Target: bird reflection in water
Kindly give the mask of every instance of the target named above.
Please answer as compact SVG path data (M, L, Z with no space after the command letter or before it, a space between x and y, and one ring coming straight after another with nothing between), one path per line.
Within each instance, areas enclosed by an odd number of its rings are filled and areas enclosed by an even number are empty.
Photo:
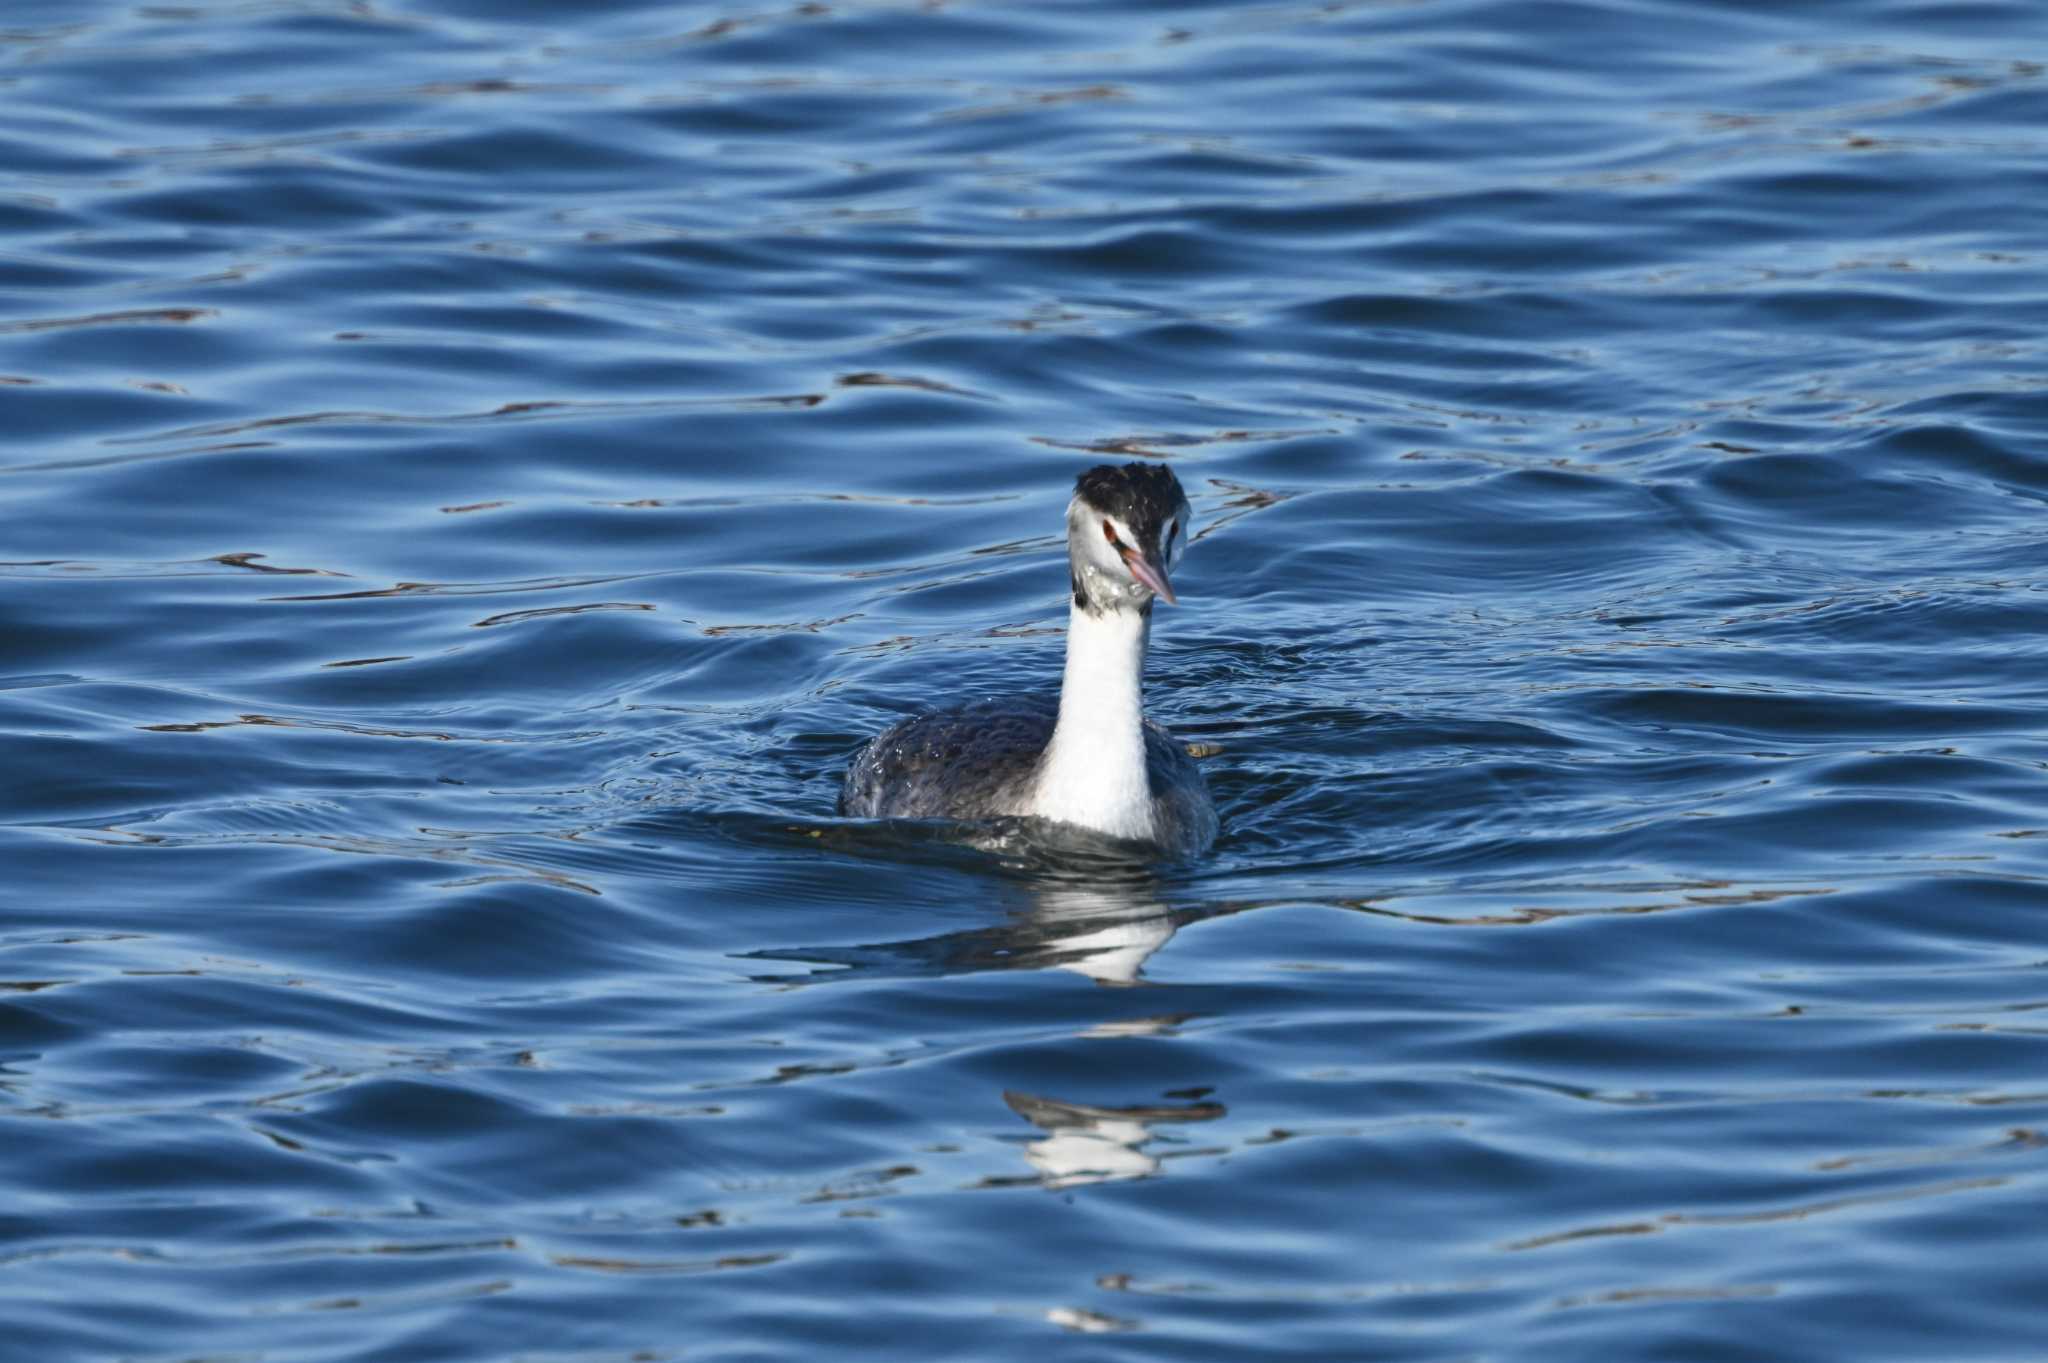
M807 975L762 975L754 978L765 983L823 983L836 980L944 976L994 970L1062 969L1111 987L1143 984L1143 965L1185 924L1218 915L1216 907L1177 911L1166 906L1148 880L1102 878L1086 882L1049 880L1013 883L1027 901L998 923L923 938L855 945L765 949L745 954L748 959L810 963L823 967Z
M1043 888L1028 915L1041 937L1038 949L1043 964L1077 973L1104 985L1125 986L1140 983L1143 964L1173 937L1178 926L1170 912L1156 898L1138 897L1095 886L1070 885Z
M824 967L805 976L763 975L761 981L785 984L1031 969L1062 969L1111 987L1144 987L1143 967L1185 924L1219 914L1215 907L1179 912L1166 906L1150 878L1104 875L1086 881L1048 878L1011 883L1029 899L998 924L923 938L863 945L769 950L748 953L751 959L799 961ZM1002 1093L1004 1104L1044 1133L1024 1147L1031 1174L983 1179L982 1187L1038 1184L1053 1189L1147 1177L1159 1172L1163 1159L1198 1151L1180 1144L1161 1155L1159 1125L1210 1122L1227 1115L1225 1105L1208 1100L1105 1107L1014 1090ZM1190 1013L1161 1014L1104 1020L1081 1034L1093 1038L1171 1035Z
M1227 1108L1215 1102L1119 1107L1100 1107L1009 1091L1002 1095L1007 1106L1048 1134L1027 1144L1024 1156L1038 1174L1038 1182L1051 1189L1146 1177L1158 1172L1163 1158L1148 1148L1157 1138L1152 1128L1157 1124L1213 1121L1225 1115ZM1174 1153L1195 1153L1184 1148Z

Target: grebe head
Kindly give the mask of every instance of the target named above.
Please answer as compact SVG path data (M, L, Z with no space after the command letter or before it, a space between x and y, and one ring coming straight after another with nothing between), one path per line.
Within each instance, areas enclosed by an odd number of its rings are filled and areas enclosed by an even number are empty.
M1122 609L1148 613L1155 595L1177 605L1170 579L1191 531L1191 509L1178 479L1167 466L1134 462L1121 466L1101 465L1080 474L1066 517L1075 606L1095 614Z

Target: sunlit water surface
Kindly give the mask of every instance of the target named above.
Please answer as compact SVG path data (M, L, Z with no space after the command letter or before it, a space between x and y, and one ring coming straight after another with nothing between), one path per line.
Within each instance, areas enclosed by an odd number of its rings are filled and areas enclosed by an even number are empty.
M15 0L0 21L0 1139L0 1290L10 1357L49 1359L2015 1359L2041 1351L2048 1152L2048 354L2048 32L2034 3L782 4L278 0L169 6ZM926 702L1054 683L1065 617L1059 514L1078 469L1138 456L1172 461L1202 523L1151 659L1153 711L1203 750L1225 831L1208 858L1161 868L986 850L832 818L837 776L863 736Z

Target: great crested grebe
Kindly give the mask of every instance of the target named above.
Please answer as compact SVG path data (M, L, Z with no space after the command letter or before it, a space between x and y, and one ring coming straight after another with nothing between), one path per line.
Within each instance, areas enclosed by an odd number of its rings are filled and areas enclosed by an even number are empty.
M1032 695L988 699L900 721L877 736L853 759L839 799L840 813L858 817L972 820L1026 816L1065 823L1185 856L1205 850L1215 837L1218 819L1200 771L1180 741L1143 715L1143 671L1154 599L1178 604L1169 577L1189 539L1191 509L1177 477L1165 466L1137 463L1098 466L1079 475L1066 515L1072 600L1064 673L1057 705Z

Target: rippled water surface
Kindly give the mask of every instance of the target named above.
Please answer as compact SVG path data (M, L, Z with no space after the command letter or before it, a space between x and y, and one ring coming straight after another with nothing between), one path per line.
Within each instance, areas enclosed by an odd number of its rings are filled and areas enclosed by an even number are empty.
M158 5L13 0L0 24L0 1279L10 1349L41 1359L2011 1359L2039 1356L2048 1283L2048 455L2048 26L2034 3L1423 0L1308 4L545 4L514 0L276 0ZM1212 855L1155 868L1005 855L831 816L838 775L862 738L925 702L1055 684L1066 617L1060 514L1076 471L1108 458L1171 460L1201 527L1153 640L1150 705L1206 758L1225 829Z

